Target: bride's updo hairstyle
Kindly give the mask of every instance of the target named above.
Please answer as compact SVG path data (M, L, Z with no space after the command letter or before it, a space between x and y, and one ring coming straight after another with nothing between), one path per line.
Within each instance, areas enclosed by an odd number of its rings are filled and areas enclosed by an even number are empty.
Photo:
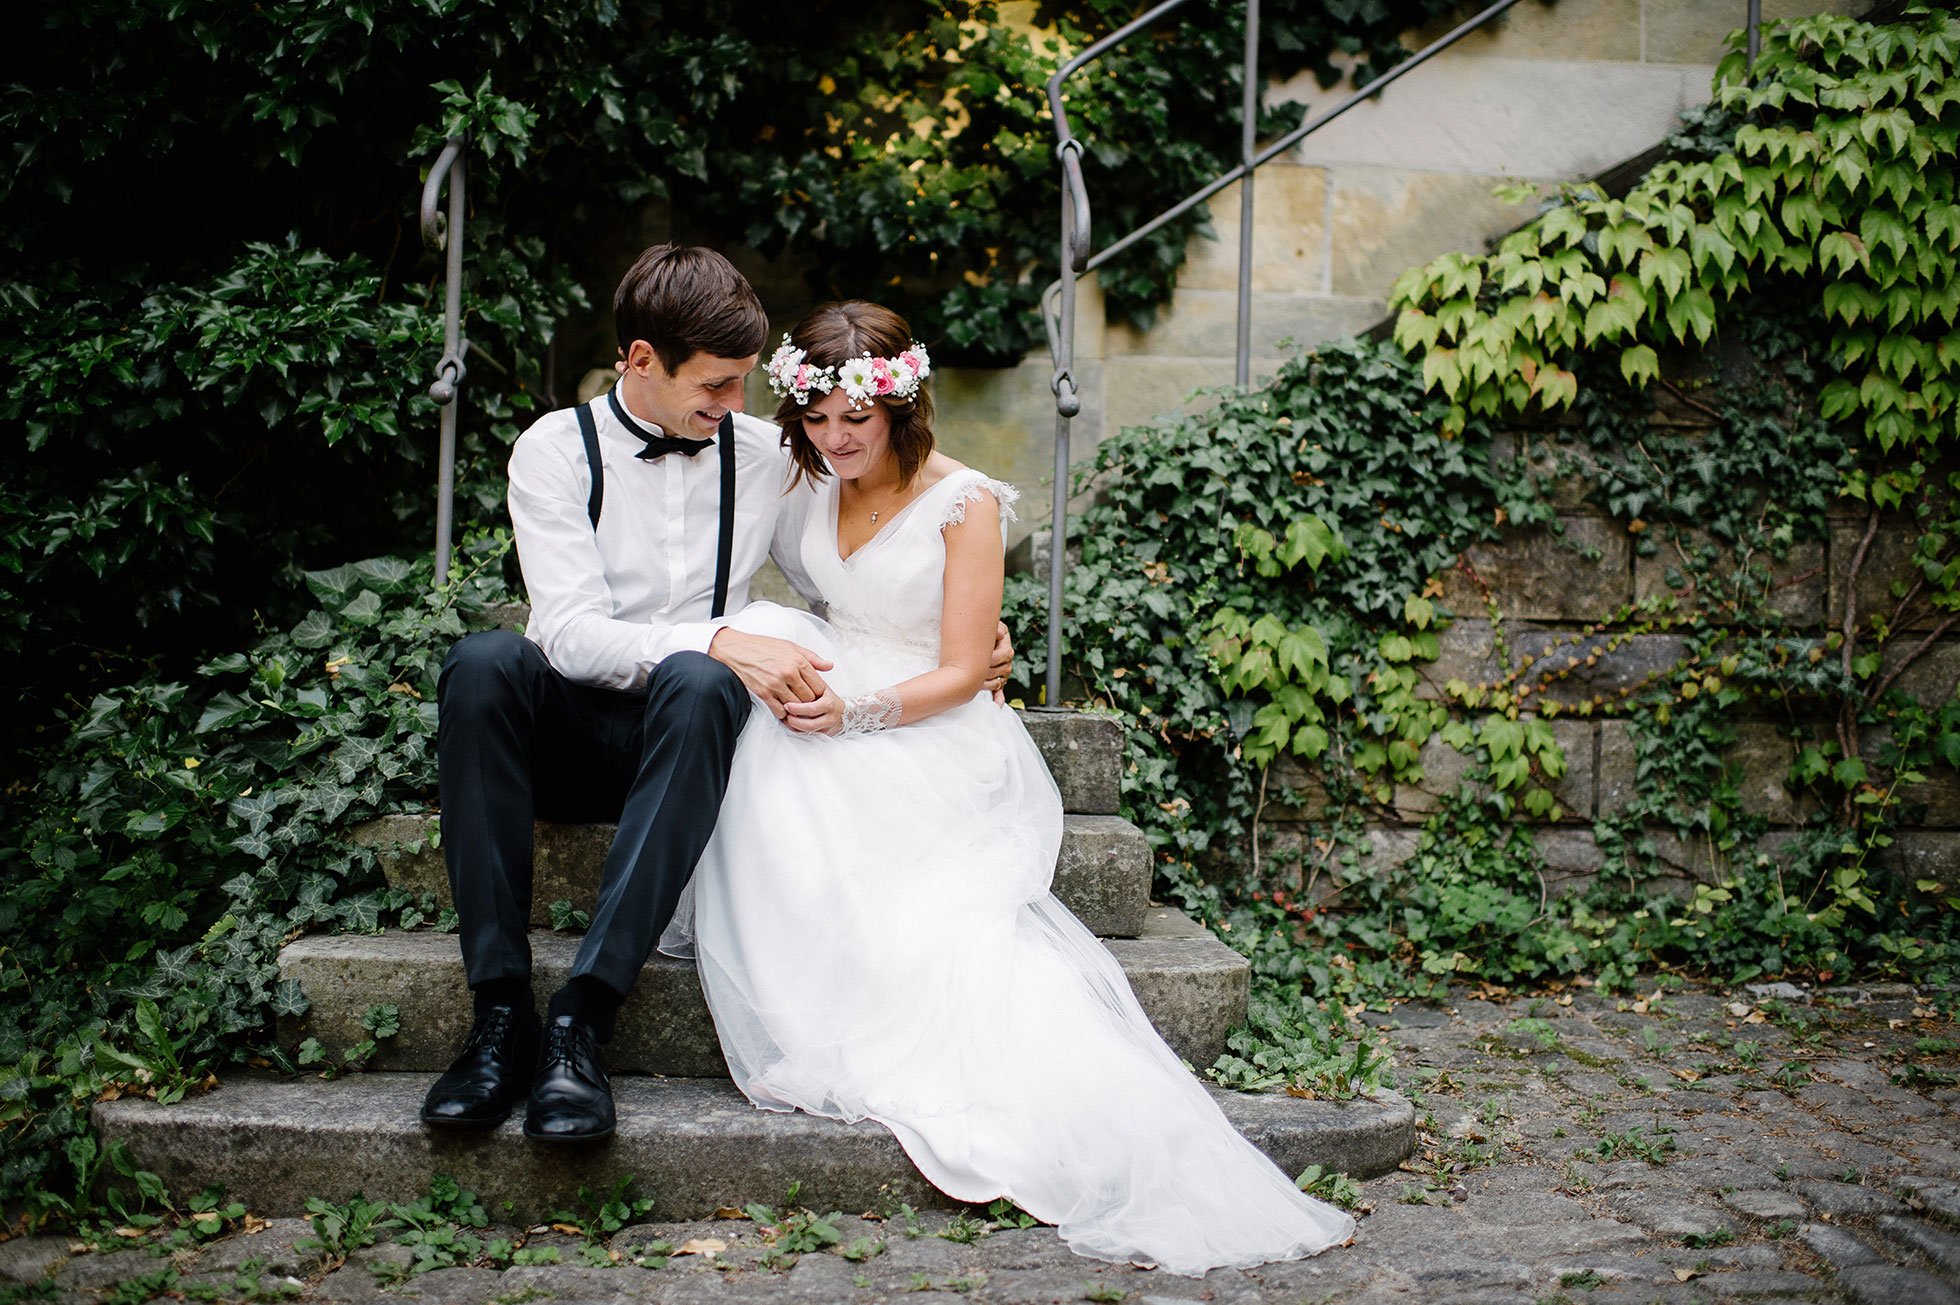
M866 356L892 360L910 348L914 338L906 321L892 310L867 301L855 300L821 305L805 315L790 334L790 344L808 354L804 361L818 368L838 368L848 361ZM873 396L869 401L885 407L890 423L889 444L898 465L901 484L908 486L934 450L932 400L922 381L907 399L891 395ZM818 482L830 474L822 454L802 428L803 405L792 393L783 398L774 417L797 469L797 484L806 476ZM824 396L810 394L813 402Z

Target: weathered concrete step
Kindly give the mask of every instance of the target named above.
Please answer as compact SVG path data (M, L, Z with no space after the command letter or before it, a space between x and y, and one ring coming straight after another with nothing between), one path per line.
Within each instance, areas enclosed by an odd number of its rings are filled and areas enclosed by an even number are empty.
M468 1031L471 1010L457 938L442 933L390 931L377 935L321 935L302 938L281 950L279 978L296 980L312 1005L303 1017L281 1020L281 1043L315 1037L336 1061L341 1050L366 1038L360 1019L373 1004L391 1003L401 1010L401 1032L384 1042L371 1063L375 1069L436 1072L448 1064ZM1177 911L1155 906L1141 939L1107 941L1153 1024L1177 1053L1201 1069L1224 1051L1227 1030L1245 1016L1249 985L1248 962ZM655 955L644 968L604 1055L613 1071L688 1077L725 1076L726 1069L693 962ZM534 981L541 1002L568 979L580 938L535 930L531 935Z
M1121 810L1121 776L1124 765L1124 729L1116 719L1068 710L1022 710L1019 715L1058 784L1066 812L1086 814L1115 814Z
M1066 814L1052 891L1089 928L1100 937L1136 937L1142 929L1148 907L1153 861L1146 836L1132 823L1116 815ZM532 925L550 927L550 904L561 899L588 910L595 901L604 860L617 828L612 824L561 824L539 820L534 829ZM355 841L374 848L416 848L383 855L383 868L391 885L414 893L433 893L439 906L450 904L450 893L441 851L429 846L433 815L395 815L364 823L350 832Z
M626 1175L635 1177L635 1194L655 1202L650 1219L693 1219L755 1200L776 1201L791 1181L801 1183L800 1202L818 1210L868 1211L903 1201L918 1206L948 1203L912 1167L894 1138L881 1127L754 1110L726 1080L616 1079L619 1132L605 1143L573 1147L540 1146L522 1139L518 1118L487 1134L431 1133L415 1117L430 1078L422 1074L370 1073L332 1082L233 1076L214 1092L167 1106L130 1098L95 1105L93 1118L106 1139L124 1143L142 1168L159 1174L173 1192L195 1192L215 1182L261 1217L299 1215L308 1197L408 1201L426 1194L432 1174L448 1173L499 1213L512 1201L511 1214L528 1222L577 1205L578 1188L604 1190ZM1315 1163L1360 1179L1390 1171L1411 1153L1415 1140L1414 1111L1397 1095L1341 1103L1213 1091L1228 1119L1291 1175Z

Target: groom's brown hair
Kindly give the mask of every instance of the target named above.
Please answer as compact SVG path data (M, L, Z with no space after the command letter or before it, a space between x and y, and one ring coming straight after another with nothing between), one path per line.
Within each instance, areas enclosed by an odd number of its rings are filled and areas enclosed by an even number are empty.
M735 360L759 354L768 332L768 319L753 288L724 256L707 248L664 244L645 249L620 282L614 298L615 329L622 358L635 340L646 340L670 377L696 353Z

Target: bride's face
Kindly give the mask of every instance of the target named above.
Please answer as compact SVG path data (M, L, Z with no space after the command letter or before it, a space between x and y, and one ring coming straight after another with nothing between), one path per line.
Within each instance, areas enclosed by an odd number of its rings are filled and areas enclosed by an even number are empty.
M890 455L890 418L886 406L875 401L856 409L851 408L849 397L839 388L806 407L802 417L803 430L841 479L854 480L881 469Z

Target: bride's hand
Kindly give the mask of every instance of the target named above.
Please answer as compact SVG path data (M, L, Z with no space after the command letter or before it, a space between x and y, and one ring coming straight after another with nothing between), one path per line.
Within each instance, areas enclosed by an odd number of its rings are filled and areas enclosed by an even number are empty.
M817 702L830 690L819 672L832 669L832 664L812 651L786 640L744 632L730 627L718 631L709 645L709 655L733 670L749 690L768 704L778 719L783 719L787 705Z
M1014 652L1007 626L1002 622L997 624L997 636L986 678L982 687L991 692L996 703L1004 702L1004 685L1012 673Z
M835 735L841 730L845 703L835 691L826 687L822 695L814 702L793 702L785 705L783 721L793 732Z

